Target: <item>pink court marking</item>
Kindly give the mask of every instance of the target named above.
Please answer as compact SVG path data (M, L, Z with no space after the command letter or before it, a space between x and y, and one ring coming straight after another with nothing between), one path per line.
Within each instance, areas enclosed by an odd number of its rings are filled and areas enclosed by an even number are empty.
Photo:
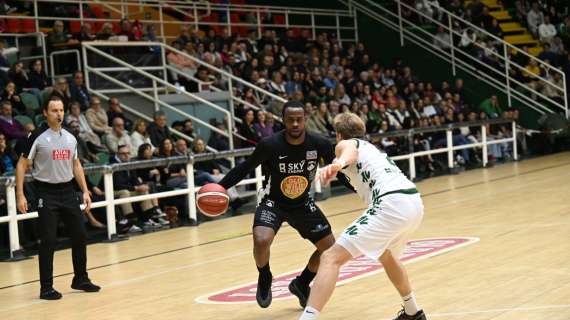
M468 237L450 237L448 238L432 238L428 239L412 240L408 242L403 254L401 261L406 264L416 262L466 246L478 242L480 238ZM253 282L248 284L238 286L202 296L196 298L196 302L208 304L233 304L256 303L255 295L257 283ZM344 265L339 275L337 286L363 278L368 277L383 271L382 265L376 261L360 256ZM297 276L301 270L296 270L274 277L272 288L273 301L291 299L293 297L288 290L288 286L291 280Z

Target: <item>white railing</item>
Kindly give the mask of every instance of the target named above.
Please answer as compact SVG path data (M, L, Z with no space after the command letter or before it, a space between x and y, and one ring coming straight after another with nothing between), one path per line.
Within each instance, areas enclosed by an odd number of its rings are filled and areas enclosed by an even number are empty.
M145 164L127 163L84 168L87 174L103 172L103 177L105 200L93 203L91 208L106 208L107 230L107 236L109 240L114 240L117 236L115 206L122 204L183 195L188 196L188 213L191 221L197 222L196 200L195 193L200 189L194 185L194 162L210 159L231 158L252 154L253 149L242 149L215 154L211 154L144 161ZM113 172L117 171L151 167L168 164L177 164L186 163L187 183L186 188L124 198L114 199ZM15 178L13 176L0 178L1 182L5 185L6 191L8 215L0 218L0 224L8 223L10 246L10 258L15 259L21 251L19 237L18 222L23 220L34 219L38 217L37 211L25 213L18 213L16 205ZM259 166L255 171L255 178L242 180L237 186L254 184L259 188L264 180Z
M413 147L413 135L424 132L446 131L446 147L423 151L414 151L412 148L409 153L390 157L395 161L404 160L408 160L408 177L413 180L416 179L417 175L415 162L416 158L430 155L447 153L447 165L451 172L455 166L455 161L454 152L460 150L481 148L481 158L483 167L487 167L489 162L488 153L488 145L512 143L513 160L518 160L517 137L517 131L516 122L512 122L497 119L493 120L480 121L475 123L462 123L454 124L439 128L419 129L403 130L386 134L371 134L367 138L393 137L407 137L409 142ZM481 142L465 144L453 146L453 136L452 131L458 128L476 125L480 125L481 129ZM488 139L487 134L487 125L492 124L502 124L511 124L512 137L499 139ZM318 181L315 181L315 191L320 193L322 187Z
M36 38L36 47L41 48L42 52L42 55L37 55L25 56L19 55L18 59L22 61L26 61L30 60L41 59L43 60L43 67L47 66L47 57L46 52L45 39L44 35L40 32L33 33L23 33L25 34L17 33L0 33L0 38L10 38L14 39L14 43L16 48L20 49L20 42L22 38L27 38L32 37Z
M392 0L398 10L392 10L370 0L348 0L347 4L351 10L357 10L399 33L401 45L404 46L405 39L421 47L439 57L451 63L454 76L457 67L507 94L509 106L512 106L512 99L514 98L541 114L564 111L567 118L570 117L566 87L566 77L564 73L556 68L493 35L464 19L442 8L436 8L445 14L448 20L444 23L398 0ZM501 69L495 69L488 64L474 57L454 43L453 39L462 36L462 30L456 30L454 25L462 25L485 36L501 44L502 53L490 52L498 61ZM509 71L513 69L525 73L525 67L519 65L511 60L509 51L515 52L535 61L549 72L558 73L562 80L562 86L539 75L530 75L531 79L538 82L542 85L552 87L558 94L562 102L554 100L535 89L510 76ZM402 8L412 11L424 20L444 29L451 39L450 49L442 49L434 44L436 40L435 35L402 16ZM486 49L476 42L472 44L482 50ZM546 101L551 107L545 106Z
M54 80L58 77L67 77L73 75L73 72L77 71L82 69L82 66L79 51L78 49L71 49L67 50L54 51L49 54L50 68L51 79ZM55 58L53 57L65 55L69 56L72 54L74 55L76 64L75 65L76 67L72 69L72 74L56 74L55 65ZM66 61L67 65L70 61Z
M93 203L93 208L105 207L107 220L107 234L109 241L116 237L116 225L115 206L120 204L137 202L145 200L184 195L188 195L189 216L193 221L197 221L195 193L199 188L194 186L194 163L198 161L210 161L214 159L231 158L250 155L254 150L252 148L191 156L130 163L98 166L85 168L87 174L103 172L105 200ZM415 158L434 154L447 153L449 169L454 169L454 151L473 148L481 148L483 164L485 168L488 163L488 153L487 146L495 144L512 143L513 159L518 160L516 123L503 120L488 120L474 123L466 123L450 125L445 127L402 131L398 133L380 134L372 135L376 138L384 136L404 136L411 137L415 134L423 132L446 131L447 147L426 151L412 151L407 154L390 157L395 160L409 160L409 175L412 180L416 177ZM186 164L187 180L187 188L117 199L114 198L113 179L113 172L123 170L129 170L159 166L167 164L179 164L180 162ZM38 218L37 212L18 214L16 207L15 186L14 176L0 178L0 182L6 185L6 191L8 215L0 218L0 223L9 223L10 257L14 258L21 249L19 241L18 221ZM455 146L453 144L452 129L471 125L481 125L481 142ZM512 124L512 137L508 138L492 140L488 139L486 132L486 125L501 124ZM242 180L238 185L256 184L256 189L260 190L263 180L261 167L257 167L255 171L255 178ZM315 186L315 192L321 192L321 185L316 181Z
M186 53L168 45L163 44L161 45L163 52L170 51L182 55L186 58L191 60L198 65L206 68L215 73L222 75L228 82L229 87L228 90L232 98L232 108L233 106L233 102L241 103L254 110L258 110L261 108L242 99L237 95L234 89L237 86L233 84L234 81L241 86L252 89L259 96L265 96L281 103L287 102L287 100L275 94L232 74L226 71L216 67ZM189 75L169 65L165 65L168 70L172 71L181 76L187 77ZM209 86L215 91L221 91L223 90L212 85ZM281 121L281 118L274 114L276 120ZM199 80L193 77L189 77L193 80L199 82Z
M166 36L165 25L191 25L197 28L201 26L227 27L230 34L235 34L236 28L244 27L256 30L261 35L263 28L298 28L311 30L313 37L317 34L317 30L328 30L336 32L338 42L353 42L358 41L356 23L350 26L344 26L345 22L340 19L354 19L352 13L346 10L269 6L222 4L216 4L193 1L155 1L151 2L118 0L102 1L74 0L33 0L33 15L25 16L0 15L4 19L20 19L34 18L36 31L40 30L39 25L40 21L56 21L54 20L89 22L119 22L121 18L114 18L106 19L85 17L83 5L91 5L102 6L116 15L132 19L137 18L141 23L157 25L160 37L165 41L176 37L174 36ZM79 17L57 17L40 14L38 4L51 3L74 4L78 7ZM252 22L242 21L237 22L232 20L236 15L252 13L256 21ZM170 9L185 17L187 21L169 20L164 17ZM270 24L261 22L267 14L283 17L278 21ZM157 19L149 19L144 13L153 8L158 15ZM226 16L225 21L209 21L211 16ZM326 24L318 22L322 19L334 19L333 23ZM345 32L353 32L353 37L342 37ZM309 22L297 20L308 20L302 18L308 18Z
M233 139L232 139L234 128L232 119L233 115L231 112L195 94L180 90L179 94L186 96L199 102L224 114L227 120L228 133L194 116L184 112L158 98L159 85L174 92L177 88L163 79L119 59L97 48L97 46L123 47L128 46L134 47L142 44L135 42L118 43L120 42L82 42L82 48L83 58L85 65L85 83L87 88L91 91L101 91L91 88L89 74L92 73L133 93L154 102L156 112L162 107L186 118L192 119L192 121L201 125L228 138L230 149L234 149ZM152 81L153 92L152 96L143 91L106 74L102 70L109 72L123 71L127 70ZM100 68L89 65L88 52L109 60L121 66L117 68L113 67ZM161 44L144 42L144 45L151 46Z

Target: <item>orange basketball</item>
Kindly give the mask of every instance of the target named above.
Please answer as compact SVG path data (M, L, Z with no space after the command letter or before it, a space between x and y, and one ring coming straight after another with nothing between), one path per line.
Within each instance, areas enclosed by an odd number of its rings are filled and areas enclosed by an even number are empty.
M205 215L209 217L215 217L224 214L228 208L229 202L229 197L224 187L218 184L214 183L210 183L201 187L198 192L196 197L197 205L198 209Z

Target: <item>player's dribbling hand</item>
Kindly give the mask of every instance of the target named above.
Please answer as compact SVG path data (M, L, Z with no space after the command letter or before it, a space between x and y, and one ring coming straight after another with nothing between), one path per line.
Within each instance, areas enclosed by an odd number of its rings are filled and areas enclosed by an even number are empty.
M28 209L27 198L26 200L25 196L19 196L17 202L17 206L18 210L22 213L27 213Z

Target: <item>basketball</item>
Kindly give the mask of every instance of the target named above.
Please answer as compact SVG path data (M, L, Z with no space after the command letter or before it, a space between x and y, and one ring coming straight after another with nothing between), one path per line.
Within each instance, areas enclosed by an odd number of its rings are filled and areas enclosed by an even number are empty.
M218 184L214 183L210 183L201 187L198 192L196 197L197 201L197 206L201 213L209 217L215 217L221 215L225 213L228 207L229 203L229 197L226 192L225 188Z

